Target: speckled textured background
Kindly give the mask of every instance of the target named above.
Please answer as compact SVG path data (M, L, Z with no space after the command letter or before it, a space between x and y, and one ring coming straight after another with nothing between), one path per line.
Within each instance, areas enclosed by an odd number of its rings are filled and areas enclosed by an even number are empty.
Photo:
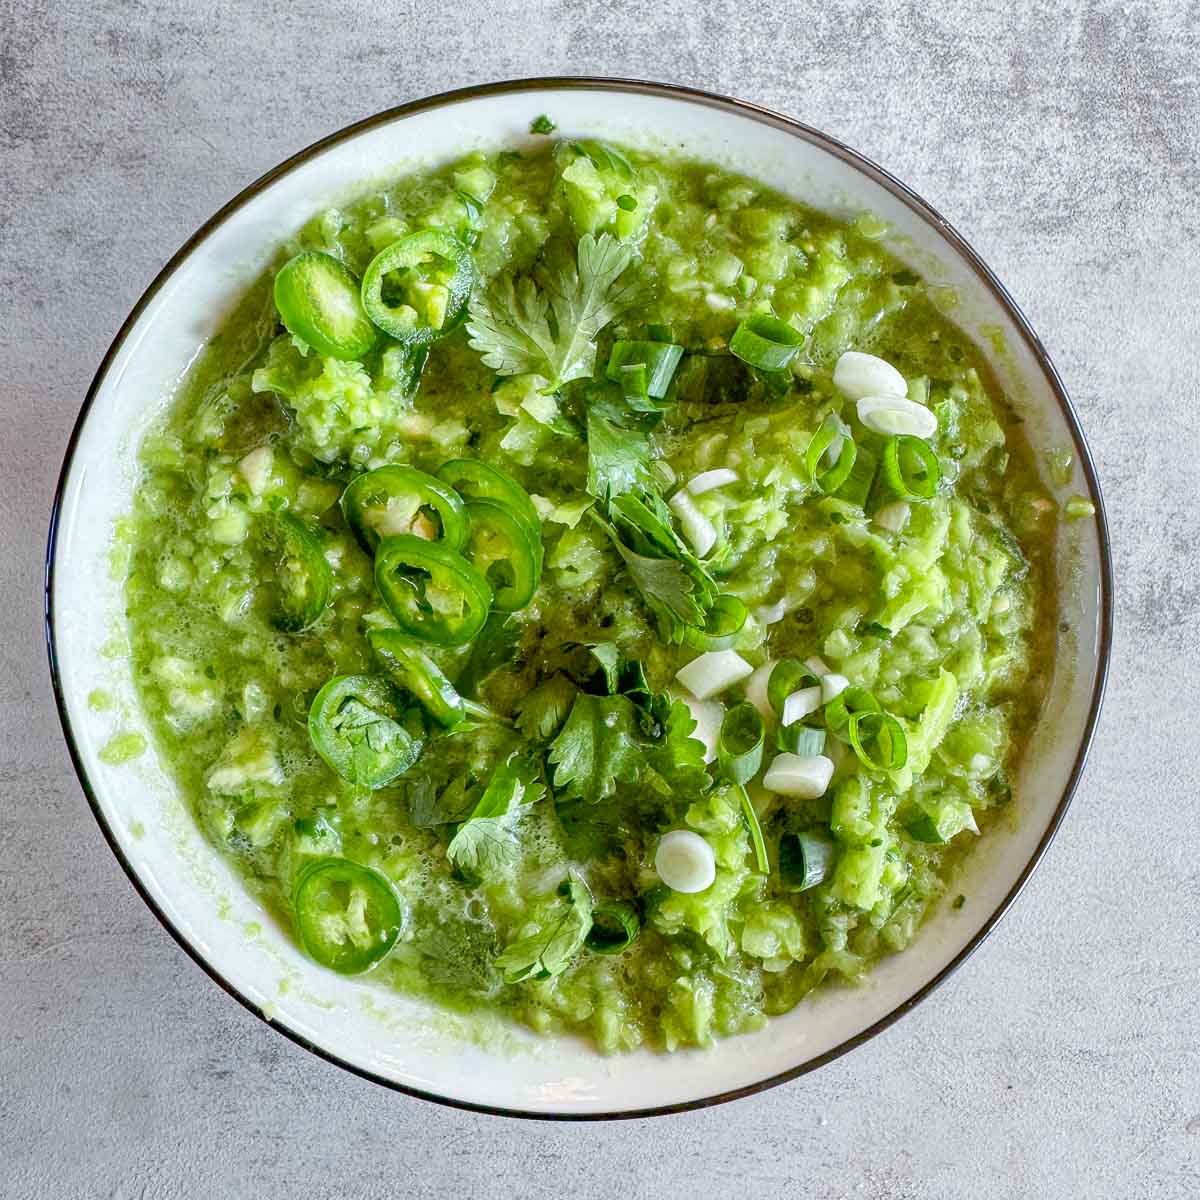
M0 0L0 690L0 1194L6 1197L511 1197L713 1195L893 1198L1194 1197L1200 1194L1200 790L1194 709L1200 653L1197 276L1200 269L1200 6L1178 2L821 4L463 0L459 3L112 3ZM1019 904L967 967L891 1032L809 1078L722 1109L621 1126L547 1126L461 1114L389 1093L311 1057L254 1019L205 978L143 907L103 843L67 761L50 697L40 630L41 551L60 454L89 380L120 321L164 261L204 218L259 173L316 138L380 108L454 85L546 72L633 75L690 83L758 100L832 132L894 170L962 228L1025 306L1072 390L1100 466L1114 528L1119 623L1112 682L1098 745L1062 833Z

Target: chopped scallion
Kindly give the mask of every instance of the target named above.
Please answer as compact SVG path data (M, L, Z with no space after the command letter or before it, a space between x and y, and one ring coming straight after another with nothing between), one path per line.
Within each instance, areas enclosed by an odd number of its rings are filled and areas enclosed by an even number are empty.
M876 456L864 447L859 447L847 477L836 492L837 498L860 507L865 507L875 479L877 464Z
M780 752L791 753L801 757L810 757L825 754L826 734L824 730L803 725L798 722L780 728L777 734L777 745Z
M787 368L796 357L804 343L804 335L788 323L767 314L753 314L739 324L729 343L730 352L756 369L767 372L780 372Z
M831 839L819 833L806 832L797 834L787 833L781 838L779 852L779 875L785 890L793 892L805 891L817 886L827 878L830 872L835 852L834 844Z
M847 725L848 740L862 764L871 770L882 771L898 770L905 766L908 757L907 742L903 728L895 717L885 712L861 711L850 715Z
M849 427L835 414L828 414L811 439L805 454L805 464L814 486L824 495L832 495L844 484L849 476L857 458L857 448L850 433ZM834 454L834 462L824 470L820 465L827 454Z
M646 381L645 393L652 398L661 399L665 396L683 354L683 347L673 343L655 340L635 341L620 340L614 343L606 370L607 377L615 382L623 382L622 369L641 364L644 368Z
M739 785L737 789L744 819L750 836L755 855L758 872L765 875L770 872L769 861L764 838L760 822L746 789Z
M722 776L733 784L742 785L756 775L762 763L765 734L763 717L751 703L743 701L728 710L722 723L718 744L718 767Z
M730 594L721 594L716 597L706 616L704 628L684 627L682 636L684 644L703 651L721 650L730 648L744 627L748 617L748 611L744 603L737 597Z
M616 955L627 949L637 939L641 923L636 907L627 901L600 901L592 909L592 926L585 940L585 945L593 954Z
M830 732L844 741L850 740L846 732L851 716L856 713L865 712L882 712L882 707L871 692L861 687L849 686L825 706L825 715L826 725Z
M889 439L884 449L881 466L884 481L891 492L901 500L930 499L935 495L941 475L941 468L935 453L924 440L910 435L899 435Z
M767 698L771 708L781 717L788 697L799 690L820 685L820 680L809 669L806 665L794 659L783 659L775 664L770 676L767 687Z

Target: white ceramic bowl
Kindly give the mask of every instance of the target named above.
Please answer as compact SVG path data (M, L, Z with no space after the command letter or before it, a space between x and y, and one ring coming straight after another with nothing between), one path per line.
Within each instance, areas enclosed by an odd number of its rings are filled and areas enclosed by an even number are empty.
M996 278L940 216L901 183L831 138L755 106L681 88L604 79L555 79L513 82L449 93L381 114L310 147L254 183L206 223L173 258L136 305L99 368L67 450L48 547L47 626L52 671L64 728L81 782L114 852L142 895L177 941L230 993L294 1040L353 1071L412 1093L466 1107L547 1117L642 1115L717 1102L770 1086L822 1064L884 1028L915 1005L974 949L1011 903L1050 840L1070 801L1097 718L1109 653L1112 592L1106 530L1095 473L1070 402L1038 339ZM525 145L532 117L550 113L563 133L678 150L752 175L807 203L844 216L868 209L891 224L890 246L900 258L958 291L957 320L983 346L1037 446L1073 444L1080 470L1077 485L1096 504L1097 518L1063 527L1058 558L1059 654L1046 709L1015 788L1016 829L985 838L969 869L969 905L935 914L913 947L879 965L863 988L825 990L758 1032L725 1041L711 1051L601 1057L574 1039L537 1039L521 1030L500 1028L486 1050L455 1019L365 981L339 978L308 961L252 898L198 831L151 754L124 768L107 766L98 755L113 730L140 724L127 663L105 646L123 624L120 587L109 575L107 549L114 520L130 508L137 442L240 290L261 271L279 240L315 212L396 171L445 162L473 148ZM88 692L101 685L117 696L116 714L91 711ZM999 329L1006 352L990 348Z

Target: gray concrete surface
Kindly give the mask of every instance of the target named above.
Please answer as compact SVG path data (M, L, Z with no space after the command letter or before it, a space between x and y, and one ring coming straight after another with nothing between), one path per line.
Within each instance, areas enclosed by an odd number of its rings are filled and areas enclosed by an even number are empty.
M0 0L0 937L0 1194L6 1197L783 1196L894 1198L1194 1197L1200 1194L1200 867L1200 794L1193 710L1200 654L1197 276L1200 272L1200 10L1195 4L1132 2L821 4L495 0L218 4ZM1020 904L968 966L894 1030L810 1078L719 1110L621 1126L548 1126L457 1113L388 1093L309 1056L255 1020L205 978L144 909L106 848L71 772L51 703L39 623L42 542L61 451L89 379L125 313L170 253L235 190L309 141L382 107L456 84L555 71L644 76L702 85L771 105L841 136L905 178L962 228L1023 302L1072 389L1102 471L1114 527L1120 617L1113 678L1100 738L1069 820Z

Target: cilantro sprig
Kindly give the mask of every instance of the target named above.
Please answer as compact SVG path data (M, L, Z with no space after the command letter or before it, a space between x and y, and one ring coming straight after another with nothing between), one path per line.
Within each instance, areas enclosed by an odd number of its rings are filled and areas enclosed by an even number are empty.
M566 722L551 743L547 760L558 806L577 801L594 808L615 794L619 783L650 782L652 776L661 781L659 786L679 796L693 798L707 790L712 781L705 764L703 744L691 736L696 723L685 703L650 688L640 663L623 659L611 643L600 643L589 648L600 667L609 695L577 692Z
M447 849L448 859L464 874L473 877L496 874L517 861L521 849L516 827L520 820L545 792L537 781L536 772L528 760L521 756L513 756L496 770L474 809L452 838Z
M571 871L561 885L559 896L532 932L510 943L497 959L495 964L509 985L528 980L552 978L566 970L581 949L592 927L593 900L590 891L579 876Z
M471 347L480 353L485 364L504 376L532 374L546 378L548 392L594 373L597 335L636 299L639 285L629 270L634 258L633 248L604 233L598 238L587 234L579 240L574 257L559 243L552 243L530 276L501 275L471 299L467 324Z

